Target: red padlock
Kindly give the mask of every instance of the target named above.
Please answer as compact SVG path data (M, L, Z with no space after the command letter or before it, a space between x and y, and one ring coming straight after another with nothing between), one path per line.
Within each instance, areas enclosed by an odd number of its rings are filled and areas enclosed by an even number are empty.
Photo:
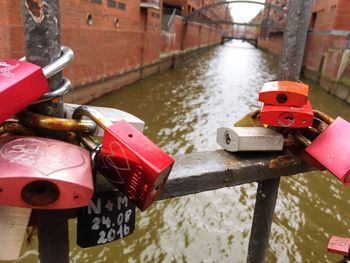
M88 205L93 193L93 185L90 154L87 150L72 144L47 138L13 136L4 136L0 138L0 204L13 206L46 209L61 209L81 207Z
M259 101L263 102L267 104L275 105L290 106L302 106L306 104L308 100L308 96L309 86L305 84L300 82L284 81L274 81L272 82L268 82L264 84L259 94Z
M344 256L349 256L350 254L350 238L345 238L336 236L332 236L330 240L329 241L327 248L327 251L331 253L338 254Z
M117 122L113 124L99 112L87 106L81 106L73 112L73 118L79 119L85 116L89 117L105 130L100 154L98 156L97 166L99 171L115 186L122 192L138 207L142 210L144 210L157 200L166 182L174 162L172 158L165 153L156 145L130 124L123 120Z
M312 126L313 118L313 113L310 101L307 101L306 105L299 107L274 106L273 105L263 104L261 109L260 116L260 120L261 124L266 124L271 126L275 126L293 128L299 128Z
M332 173L336 177L344 184L346 185L350 183L350 142L349 138L350 132L350 123L339 117L305 149L305 150L316 159Z
M48 83L46 79L52 76L64 68L73 58L73 53L71 49L67 48L63 48L63 55L52 63L42 69L42 68L34 64L28 62L17 60L0 60L0 103L1 107L0 114L0 124L8 118L22 110L37 99L39 98L49 91Z

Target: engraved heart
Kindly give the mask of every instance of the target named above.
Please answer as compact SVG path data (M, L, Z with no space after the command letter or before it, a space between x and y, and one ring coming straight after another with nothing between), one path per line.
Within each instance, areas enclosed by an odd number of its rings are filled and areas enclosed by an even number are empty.
M1 149L1 154L3 158L7 159L10 163L14 163L26 166L30 168L34 168L42 174L46 176L58 171L76 167L84 164L84 158L81 152L72 145L63 142L46 139L39 139L30 137L26 137L13 140L5 144Z
M111 182L119 184L124 184L123 177L121 173L126 172L131 170L129 162L125 152L123 148L118 141L111 141L108 146L104 145L102 151L100 159L101 162L99 166L103 169L108 170L108 174L113 175L108 177Z

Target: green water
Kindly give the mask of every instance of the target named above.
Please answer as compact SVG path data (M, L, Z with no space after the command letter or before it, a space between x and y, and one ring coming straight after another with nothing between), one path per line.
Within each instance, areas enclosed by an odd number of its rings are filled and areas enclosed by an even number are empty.
M274 79L278 64L275 58L245 43L231 42L206 51L182 66L162 73L110 94L92 103L93 105L113 107L127 111L146 121L145 134L171 155L218 149L215 139L217 127L229 125L242 116L259 106L256 95L264 82ZM75 220L70 221L70 234L71 262L239 262L245 262L256 193L256 183L229 188L158 202L145 212L137 214L137 229L133 235L105 246L101 246L89 249L81 249L75 245L76 239ZM326 250L328 241L331 235L350 236L350 199L350 188L346 188L326 172L312 172L282 179L271 232L270 245L267 262L336 262L339 257L328 254ZM332 116L339 115L350 121L350 107L312 83L311 96L313 107L327 112ZM37 251L28 249L18 262L37 262Z

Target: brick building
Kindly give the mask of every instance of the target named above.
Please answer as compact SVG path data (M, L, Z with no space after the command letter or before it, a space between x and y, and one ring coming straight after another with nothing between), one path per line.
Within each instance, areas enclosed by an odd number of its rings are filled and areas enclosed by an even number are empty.
M282 46L283 33L283 29L286 23L286 8L289 0L266 0L266 4L267 3L275 6L279 8L272 7L268 7L264 8L262 16L262 27L260 33L259 42L259 46L263 48L268 50L274 54L280 54Z
M171 52L184 52L220 42L222 28L193 22L184 24L181 16L215 0L168 0L164 1L160 0L66 0L60 2L61 24L61 43L74 49L75 57L74 62L65 70L65 74L71 79L75 86L74 92L67 99L82 102L86 102L103 94L159 71L172 65L174 59ZM22 9L22 1L2 0L0 4L0 58L18 58L24 55L24 39ZM182 12L172 15L171 27L162 30L162 22L170 17L166 17L165 12L169 6L180 8ZM210 18L222 15L222 7L206 15ZM106 80L101 87L101 80Z

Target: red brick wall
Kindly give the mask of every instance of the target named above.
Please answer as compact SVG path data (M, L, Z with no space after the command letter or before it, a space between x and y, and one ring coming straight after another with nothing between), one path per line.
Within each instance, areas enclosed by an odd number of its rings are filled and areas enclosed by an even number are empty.
M322 77L324 77L332 81L336 81L339 69L339 68L343 54L342 50L332 49L326 52L325 57L324 63L322 71Z
M176 16L175 18L170 32L162 31L161 34L161 52L163 53L185 49L195 48L200 46L217 43L220 43L221 39L221 32L214 28L208 26L193 22L189 22L187 25L183 23L182 17Z
M117 7L110 7L107 0L102 0L101 4L94 3L90 0L67 0L60 1L61 17L61 44L68 46L74 50L75 58L73 62L65 71L65 75L71 79L75 86L79 86L91 83L117 75L143 65L150 65L159 59L161 52L172 51L201 46L209 42L220 42L220 34L209 27L194 23L190 23L184 32L184 24L181 17L176 17L172 29L170 38L161 32L161 16L162 10L140 8L140 0L116 0ZM18 58L24 55L24 40L22 12L22 1L6 0L0 0L0 58ZM202 4L202 0L190 0L194 7L198 7ZM93 19L92 25L87 25L87 17L89 13ZM117 8L119 3L125 4L125 10ZM119 27L115 26L115 19L119 19Z
M331 29L334 29L334 25L337 13L337 6L338 0L317 0L314 2L313 9L313 15L317 14L316 15L316 19L314 29L316 31Z
M24 37L21 7L22 5L21 1L11 1L9 0L5 1L1 0L0 3L0 58L18 58L22 56L24 52L23 49Z
M181 44L183 36L184 25L182 17L178 16L175 16L170 32L164 31L161 32L161 53L174 51L178 50L181 50Z
M82 85L96 81L116 75L137 67L141 65L150 64L159 58L160 46L160 11L149 9L147 10L141 9L139 1L131 1L125 2L126 6L125 10L108 7L106 1L102 1L102 5L92 3L86 0L61 1L62 39L63 44L71 47L75 52L76 57L73 63L65 72L73 81L77 85ZM89 12L92 16L95 22L89 26L86 22L86 16ZM117 29L114 24L116 18L119 18L119 26Z
M314 22L313 29L313 33L308 36L305 54L304 62L307 69L317 72L319 72L322 60L330 48L343 49L346 42L346 36L337 35L331 30L350 30L350 0L315 0L313 7L313 16ZM333 79L335 74L333 71L337 71L340 61L336 62L337 58L333 57L326 61L325 67L328 70L323 70L324 74Z
M350 31L350 1L348 0L339 0L337 11L337 16L335 20L335 23L334 27L335 29L348 30Z
M279 34L280 35L271 35L268 37L263 37L258 39L258 46L269 51L270 52L275 55L280 55L282 49L283 39L283 35Z

